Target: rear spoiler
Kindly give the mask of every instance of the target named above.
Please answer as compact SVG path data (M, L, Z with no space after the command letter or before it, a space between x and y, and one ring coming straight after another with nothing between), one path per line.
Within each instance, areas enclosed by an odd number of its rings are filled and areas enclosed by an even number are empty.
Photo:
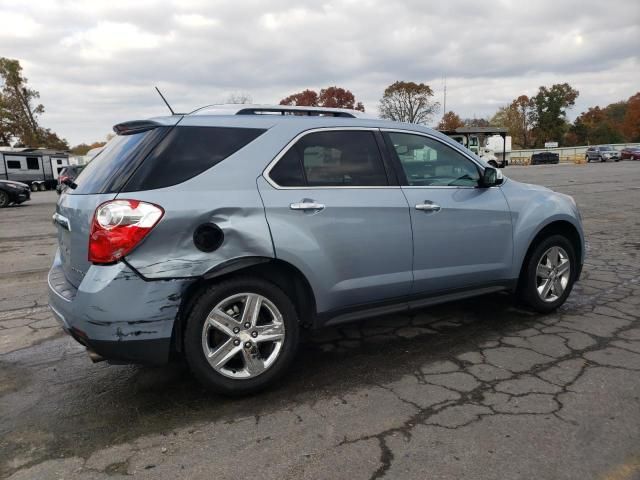
M113 131L118 135L129 135L139 133L157 128L158 127L162 126L162 124L151 120L137 120L135 121L130 121L117 124L113 126Z

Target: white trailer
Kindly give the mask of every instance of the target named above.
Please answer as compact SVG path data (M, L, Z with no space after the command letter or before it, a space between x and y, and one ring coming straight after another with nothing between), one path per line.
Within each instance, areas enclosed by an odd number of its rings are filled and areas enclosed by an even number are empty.
M0 179L12 180L24 183L30 185L32 191L52 189L56 187L58 178L60 173L63 168L69 165L69 154L53 150L41 149L0 149Z

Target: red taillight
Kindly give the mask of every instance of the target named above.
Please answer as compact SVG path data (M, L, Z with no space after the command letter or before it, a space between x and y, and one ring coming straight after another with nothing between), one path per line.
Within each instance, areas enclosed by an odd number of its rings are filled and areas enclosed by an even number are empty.
M107 264L116 262L133 250L139 243L152 229L162 217L164 213L163 209L157 205L135 200L113 200L100 205L96 210L93 219L90 232L88 255L89 261L98 264Z

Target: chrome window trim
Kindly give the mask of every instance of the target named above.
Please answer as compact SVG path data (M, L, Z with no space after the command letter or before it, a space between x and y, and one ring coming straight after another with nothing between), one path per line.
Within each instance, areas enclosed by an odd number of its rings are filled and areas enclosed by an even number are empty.
M321 190L344 189L398 189L402 187L397 185L377 186L311 186L289 187L278 185L270 176L271 171L282 157L287 154L290 149L303 137L313 133L331 131L370 131L374 133L381 130L376 127L367 127L345 126L343 127L319 127L303 131L299 133L289 142L285 146L267 166L262 174L263 178L274 188L278 190ZM384 160L381 152L381 159L384 164Z

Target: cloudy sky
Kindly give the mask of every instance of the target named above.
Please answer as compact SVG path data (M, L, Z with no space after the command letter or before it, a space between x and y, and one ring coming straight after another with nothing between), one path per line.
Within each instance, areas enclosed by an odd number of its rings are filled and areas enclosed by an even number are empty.
M0 0L0 56L19 59L32 87L40 91L46 110L40 121L74 144L103 139L116 122L165 114L166 110L152 87L158 85L178 111L190 110L205 104L223 102L232 92L248 92L256 103L276 103L283 97L298 90L336 85L350 89L372 114L385 87L397 79L429 83L442 103L443 77L447 77L447 107L466 117L485 117L520 94L534 94L540 86L567 81L581 92L571 117L591 106L625 99L640 90L640 0L509 0L489 1L463 0L421 1L358 0L328 1L272 0L226 1L202 0L27 0Z

